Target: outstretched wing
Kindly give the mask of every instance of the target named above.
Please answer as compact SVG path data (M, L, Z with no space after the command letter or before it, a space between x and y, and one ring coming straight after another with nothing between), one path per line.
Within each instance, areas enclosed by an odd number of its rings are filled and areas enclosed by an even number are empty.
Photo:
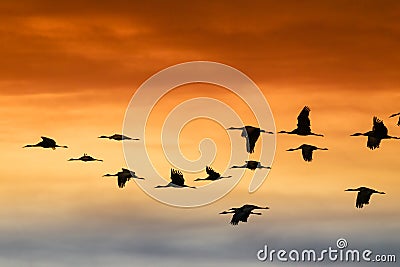
M312 146L303 146L302 149L302 153L303 159L307 162L311 162L313 158L312 159L314 147Z
M220 174L219 173L214 171L211 167L207 166L206 167L206 173L211 177L216 178L220 177Z
M176 185L181 186L185 185L184 184L184 179L183 175L180 171L172 169L171 170L171 182Z
M239 222L247 222L247 220L251 212L251 210L245 210L240 209L236 210L230 222L230 224L234 225L238 225Z
M308 106L305 106L298 116L297 119L298 123L297 124L297 129L298 129L300 133L310 133L311 131L311 125L309 117L310 109Z
M387 136L388 132L388 130L386 126L384 125L383 121L379 119L376 117L374 117L373 120L373 127L372 131L374 132L375 136L379 137L383 137Z
M131 177L135 176L135 172L131 171L128 169L122 168L122 172L127 176Z
M372 150L377 149L375 148L379 148L381 141L381 140L382 139L378 138L372 136L368 136L367 145L367 147L371 149Z
M400 111L399 113L395 113L389 116L389 118L396 117L394 116L399 116L400 115Z
M247 165L247 168L251 170L255 170L258 166L259 162L255 161L246 161Z
M52 139L47 137L41 136L43 137L41 137L44 143L50 147L53 146L57 145L56 144L55 140Z
M247 135L246 140L246 148L248 153L254 153L254 151L255 145L260 135L260 129L255 127L249 126L245 126L246 131Z
M128 182L130 179L130 173L129 175L125 174L127 173L122 172L118 173L118 180L117 180L119 188L123 188L125 186L126 182Z
M357 208L361 208L365 205L369 204L369 201L372 194L372 191L368 190L363 190L359 192L358 191L356 202L356 206Z

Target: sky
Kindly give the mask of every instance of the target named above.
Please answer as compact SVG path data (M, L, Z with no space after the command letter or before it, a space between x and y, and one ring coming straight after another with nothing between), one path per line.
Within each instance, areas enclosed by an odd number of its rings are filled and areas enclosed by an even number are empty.
M384 140L378 150L368 150L365 137L349 137L352 133L370 131L373 115L383 119L391 135L400 136L396 118L388 118L390 114L399 112L400 88L400 4L396 1L339 1L198 1L190 3L186 1L83 1L73 4L68 1L1 1L0 6L0 145L3 151L0 155L0 266L7 266L261 266L255 255L266 244L273 248L324 248L334 245L339 238L346 238L351 248L370 249L377 253L399 255L400 237L400 184L398 180L400 141ZM238 69L255 82L268 102L277 131L295 129L297 113L306 105L311 108L310 116L313 132L324 133L324 137L302 137L286 135L262 136L258 142L276 142L276 152L265 182L255 193L249 194L248 189L252 173L248 171L233 190L219 200L197 208L178 208L163 204L149 196L132 180L122 189L118 188L115 179L101 177L106 173L115 173L126 165L122 143L96 137L122 132L125 114L131 99L142 83L161 70L176 64L197 60L218 62ZM169 112L185 101L198 97L214 98L231 107L246 125L256 123L250 107L227 89L210 84L189 84L174 89L161 99L150 116L146 138L149 155L158 173L167 180L171 166L164 154L161 139L161 128ZM199 118L185 125L179 137L180 150L187 159L196 160L208 151L198 147L205 137L213 140L217 152L211 166L224 174L231 174L237 178L237 173L229 169L229 156L233 148L247 158L244 141L238 132L228 132L216 122ZM262 216L252 216L248 223L233 227L229 224L230 216L217 215L220 211L246 203L270 207ZM355 193L343 192L346 188L367 186L387 193L372 196L371 204L360 210L355 208ZM330 150L314 152L314 162L304 163L299 152L284 151L307 142ZM69 149L46 150L37 148L21 149L24 145L37 143L41 136L49 136ZM67 162L69 158L80 157L84 152L105 161L101 162ZM133 129L131 133L142 140L128 144L133 151L143 145L142 129ZM192 179L205 176L203 172L184 172L188 185L195 185ZM149 169L134 166L136 173L151 180ZM261 143L257 144L253 159L261 154ZM156 89L148 92L149 100L157 96ZM166 194L175 194L174 189L165 189ZM242 147L231 147L238 142Z

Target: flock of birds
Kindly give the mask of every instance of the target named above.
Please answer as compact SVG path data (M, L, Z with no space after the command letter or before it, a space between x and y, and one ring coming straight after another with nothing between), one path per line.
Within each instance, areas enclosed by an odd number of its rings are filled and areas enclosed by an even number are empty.
M373 116L373 126L371 131L353 134L350 136L368 136L367 147L372 150L379 148L382 139L400 139L400 137L396 137L388 135L388 130L381 119ZM297 128L291 131L281 131L277 133L305 136L318 136L323 137L324 135L311 132L311 123L309 118L310 108L305 106L297 117ZM233 214L230 224L237 225L241 222L247 222L250 215L263 215L258 212L253 212L254 210L269 209L268 207L262 207L254 205L246 204L238 208L231 208L219 214ZM231 127L226 130L242 130L241 136L246 139L246 151L251 154L254 153L256 143L262 133L273 134L273 132L268 131L252 126L245 126L243 127ZM386 194L367 187L359 187L354 189L347 189L344 191L357 191L356 207L361 208L369 203L372 194ZM184 177L180 170L171 169L170 180L172 181L165 185L159 185L154 188L165 188L169 187L176 188L197 188L195 187L186 185ZM106 174L102 177L117 177L117 183L119 188L123 188L130 179L146 179L137 176L135 172L124 168L115 174ZM328 150L328 148L320 148L313 145L303 144L296 148L291 148L286 151L292 151L301 150L304 161L309 162L313 161L313 152L317 150ZM23 146L24 148L31 147L51 148L54 150L57 148L69 148L64 145L58 145L53 139L46 137L41 137L42 141L36 144ZM230 178L233 176L223 176L208 166L206 166L207 177L194 179L194 181L215 181L226 178ZM248 160L243 166L234 165L230 169L241 168L246 168L252 171L259 169L271 169L267 166L263 166L259 161ZM101 136L98 138L103 138L119 141L140 140L137 138L133 138L120 134L116 134L109 136ZM85 154L78 158L72 158L68 161L82 161L86 162L93 161L104 161ZM391 114L390 118L399 116L398 126L400 126L400 113Z

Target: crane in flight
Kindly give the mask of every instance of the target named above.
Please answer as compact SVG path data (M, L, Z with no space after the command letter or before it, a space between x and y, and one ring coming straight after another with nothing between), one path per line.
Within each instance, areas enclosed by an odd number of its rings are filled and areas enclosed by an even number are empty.
M377 118L378 117L373 117L373 125L372 130L364 133L357 133L350 135L353 136L367 136L368 138L367 143L367 147L373 150L380 147L381 140L386 139L400 139L399 137L389 136L387 127L384 125L383 121Z
M231 127L226 129L229 130L240 130L242 131L241 136L245 138L246 138L246 149L248 153L254 153L254 151L255 145L261 133L273 134L273 132L266 131L261 129L257 127L249 126L245 126L243 127Z
M104 161L100 159L96 159L91 156L90 156L85 153L84 154L84 155L79 158L71 158L67 161L82 161L86 162L91 161Z
M269 207L261 207L254 205L248 204L246 204L239 208L232 208L226 211L224 211L218 214L233 214L232 218L230 222L231 225L238 225L240 221L241 222L247 222L248 219L251 214L256 215L262 215L262 213L253 212L253 210L262 209L269 209Z
M136 176L135 172L124 168L122 168L122 171L120 171L115 174L106 174L102 176L105 177L110 177L117 176L117 183L119 188L123 188L128 181L132 178L137 179L143 179L145 178Z
M41 136L42 141L36 144L25 145L23 148L34 147L51 148L54 150L58 147L65 148L69 148L66 146L61 146L57 145L55 140L47 137Z
M296 148L291 148L285 151L295 151L301 149L303 158L306 162L311 162L313 159L313 151L318 150L328 150L328 148L321 148L311 145L307 144L303 144Z
M369 204L370 199L373 193L374 194L385 194L384 192L380 192L366 187L358 187L360 188L352 189L347 189L344 191L358 191L357 197L356 200L356 206L357 208L361 208L365 205Z
M213 170L211 167L207 166L206 167L206 172L208 175L208 177L204 178L198 178L193 181L214 181L219 180L225 178L230 178L233 176L221 176L221 174Z
M124 135L118 134L113 134L115 135L107 136L103 135L98 137L99 138L103 138L113 140L119 141L126 140L140 140L137 138L132 138Z
M262 165L260 162L251 160L249 161L245 161L245 164L241 166L237 166L235 165L229 168L245 168L249 169L253 171L256 169L271 169L271 167L267 167L263 166Z
M197 188L191 186L185 185L185 181L183 175L181 171L173 169L171 169L171 174L170 176L171 182L166 185L159 185L154 188L165 188L169 187L178 188L185 188L183 187L192 188Z
M292 135L306 136L310 135L319 136L323 137L323 135L314 133L311 130L311 123L309 118L309 114L311 110L308 106L305 106L300 113L297 118L297 128L291 131L281 131L277 133L293 134Z

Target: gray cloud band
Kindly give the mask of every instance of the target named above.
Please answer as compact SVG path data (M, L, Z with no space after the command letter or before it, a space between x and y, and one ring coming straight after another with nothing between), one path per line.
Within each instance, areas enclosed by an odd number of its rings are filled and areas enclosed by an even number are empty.
M156 185L169 183L169 177L162 177L158 172L147 150L146 138L150 133L146 128L150 115L157 104L167 93L179 86L196 83L205 83L223 87L235 94L249 107L260 128L275 132L274 118L267 101L261 91L251 79L237 69L220 63L203 61L197 61L179 64L169 67L155 74L143 83L134 94L127 108L123 125L123 133L129 136L140 137L141 143L123 142L123 148L125 160L129 169L139 172L147 180L135 180L141 189L156 200L169 205L181 207L193 207L205 205L217 200L225 195L237 185L245 173L245 169L227 170L218 170L222 173L233 175L232 179L206 184L192 190L186 188L176 189L158 190L154 188ZM185 101L173 109L166 117L163 124L160 140L165 157L174 168L191 173L200 171L213 162L218 152L215 144L212 140L207 138L201 141L198 148L201 154L200 158L194 161L190 161L182 155L179 145L179 136L182 129L189 122L197 118L205 118L215 122L225 129L231 126L241 127L245 125L233 108L228 104L209 97L197 97ZM228 131L230 142L230 158L228 166L243 164L249 157L245 150L245 142L237 131ZM257 142L261 152L258 158L251 157L252 160L260 161L264 166L271 166L275 154L276 134L272 135L262 135ZM252 172L252 178L248 189L250 193L254 192L262 185L270 170L263 169ZM190 180L186 183L192 184Z

